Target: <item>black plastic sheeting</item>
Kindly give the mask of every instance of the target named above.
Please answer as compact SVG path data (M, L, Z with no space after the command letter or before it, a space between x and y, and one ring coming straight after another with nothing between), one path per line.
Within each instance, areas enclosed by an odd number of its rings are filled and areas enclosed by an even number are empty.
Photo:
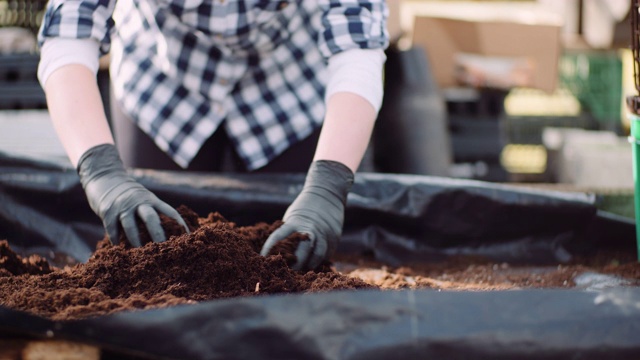
M622 248L635 251L635 226L632 221L596 210L597 197L587 194L535 190L521 187L469 180L397 174L362 173L357 175L347 203L344 231L339 251L366 254L393 265L434 260L457 254L481 255L499 261L538 263L568 261L575 255L603 248ZM69 255L80 261L86 261L104 234L100 221L90 210L75 170L55 163L0 156L0 238L8 239L14 248L23 253L38 253L46 256L52 252ZM187 205L202 217L215 210L230 220L242 225L250 225L261 221L270 222L279 219L301 189L305 174L279 174L259 175L247 174L225 175L138 170L133 172L135 178L165 201L174 206Z
M290 295L222 300L162 309L140 311L69 322L55 322L0 308L0 330L6 329L15 334L58 338L93 343L112 353L174 359L536 359L637 359L640 354L640 288L590 292L541 290L486 292L388 291L347 291L308 295Z
M418 290L388 291L353 291L219 300L163 309L128 312L70 322L55 322L0 307L0 333L75 340L99 346L107 353L153 358L184 359L360 359L421 358L562 359L640 358L640 289L616 287L600 291L570 290L532 290L477 292ZM634 223L596 210L597 196L533 190L513 186L435 177L359 173L348 200L344 235L338 251L363 254L394 265L442 259L454 254L482 255L500 261L547 263L569 261L574 256L605 248L635 251ZM84 262L104 234L99 221L88 207L75 170L51 163L6 156L0 158L0 235L23 253L66 254ZM173 206L185 204L203 216L214 210L241 225L279 219L301 188L305 175L213 175L151 171L134 171L135 178Z

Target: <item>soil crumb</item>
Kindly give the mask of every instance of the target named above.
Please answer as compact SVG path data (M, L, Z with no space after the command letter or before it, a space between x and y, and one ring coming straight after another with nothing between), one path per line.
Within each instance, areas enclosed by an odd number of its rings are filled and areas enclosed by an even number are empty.
M22 258L11 250L7 241L5 240L0 240L0 277L7 276L21 275L25 274L38 275L50 273L52 270L47 260L37 255L32 255L27 258Z
M11 250L6 241L0 242L0 305L56 320L68 320L103 315L125 310L156 308L223 298L264 295L282 293L301 293L376 287L358 279L324 269L304 273L291 270L286 262L295 261L295 256L278 254L265 257L259 255L259 251L269 235L283 223L260 223L247 227L238 226L217 213L211 213L205 219L183 206L178 209L190 229L189 235L172 219L160 216L168 241L154 244L141 226L142 247L132 249L122 237L119 245L113 245L105 238L99 243L95 252L86 263L62 268L50 267L44 259L35 257L22 259ZM302 240L297 236L293 242Z
M305 241L309 241L308 235L299 233L294 233L286 239L282 240L277 243L270 249L269 254L272 255L281 255L284 259L288 266L292 266L296 263L297 259L295 252L300 242Z

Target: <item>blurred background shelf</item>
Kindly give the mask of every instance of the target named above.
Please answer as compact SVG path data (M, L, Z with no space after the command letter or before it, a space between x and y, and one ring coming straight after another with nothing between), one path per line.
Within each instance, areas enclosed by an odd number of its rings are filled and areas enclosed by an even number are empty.
M50 160L56 163L71 166L64 150L56 134L51 122L48 111L44 110L0 110L0 151L3 152L35 159L45 159Z
M413 0L391 0L388 26L391 39L385 67L385 95L372 140L360 171L446 176L496 182L548 184L554 183L587 188L625 188L631 180L631 147L626 141L629 129L622 99L634 92L631 55L629 51L629 19L616 0L601 2L612 9L604 21L594 10L594 0L463 1ZM36 76L39 56L35 47L35 35L41 22L46 1L0 0L0 150L17 151L37 156L65 157L48 118L45 98ZM517 64L524 64L525 78L511 77L522 73L504 73L509 82L495 82L489 77L482 82L468 83L469 70L459 59L460 54L478 56L491 64L509 64L509 57ZM98 81L108 119L110 113L108 59L104 57Z

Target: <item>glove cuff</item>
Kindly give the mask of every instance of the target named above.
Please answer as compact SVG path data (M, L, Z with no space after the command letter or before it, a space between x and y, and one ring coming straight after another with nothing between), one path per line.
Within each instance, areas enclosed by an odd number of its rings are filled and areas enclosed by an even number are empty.
M83 187L88 182L95 178L99 177L103 175L118 172L126 173L125 167L121 160L116 148L113 144L103 144L92 147L84 153L83 153L78 162L77 169Z
M312 163L306 177L305 183L304 187L318 186L329 190L337 196L341 201L344 206L346 204L347 196L354 182L354 173L345 165L339 162L330 160L317 160Z

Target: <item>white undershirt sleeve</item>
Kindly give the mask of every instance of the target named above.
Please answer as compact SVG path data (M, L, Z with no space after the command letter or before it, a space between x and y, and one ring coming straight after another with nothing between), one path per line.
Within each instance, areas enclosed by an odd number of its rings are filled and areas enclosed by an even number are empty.
M334 94L338 92L350 92L361 96L367 100L374 108L376 112L380 109L382 103L383 93L383 81L382 76L384 63L386 60L386 55L382 49L351 49L339 53L329 58L328 67L328 81L325 96L325 103Z
M40 60L37 73L40 84L43 88L49 76L56 70L63 66L71 64L77 64L84 65L96 75L99 67L99 56L100 58L99 41L92 39L52 38L49 38L45 40L40 52Z
M329 77L325 97L327 99L336 92L351 92L363 97L378 111L381 105L383 93L382 68L386 57L382 49L351 49L332 56L329 60L328 71ZM50 75L56 70L65 65L72 64L79 64L85 66L97 75L99 64L99 44L96 40L87 39L50 38L45 40L41 50L41 56L38 71L38 79L43 87Z

